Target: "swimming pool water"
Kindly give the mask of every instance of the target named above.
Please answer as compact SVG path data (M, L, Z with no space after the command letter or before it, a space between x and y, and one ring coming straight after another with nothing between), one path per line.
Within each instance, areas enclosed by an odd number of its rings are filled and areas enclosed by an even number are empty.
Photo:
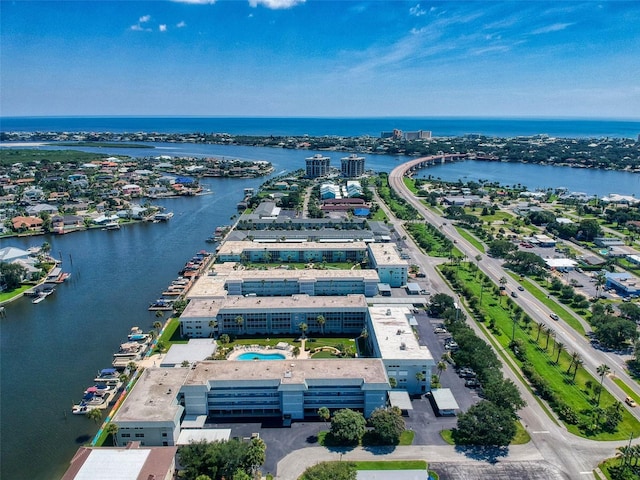
M283 354L277 353L271 353L249 352L245 352L238 356L236 360L244 361L257 360L282 360L286 358Z

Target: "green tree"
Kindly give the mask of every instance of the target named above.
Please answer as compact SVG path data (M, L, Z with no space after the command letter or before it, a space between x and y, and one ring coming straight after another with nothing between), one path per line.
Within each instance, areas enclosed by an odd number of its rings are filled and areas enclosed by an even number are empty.
M92 420L97 424L101 422L102 420L102 410L97 408L92 408L94 409L89 410L86 415L87 418Z
M261 438L252 438L249 444L249 446L245 455L245 459L243 463L245 468L254 475L258 472L259 468L264 464L266 457L266 444Z
M406 426L400 410L396 407L390 408L378 408L372 413L368 421L369 426L373 428L373 433L381 445L398 445L401 435L405 430Z
M302 334L302 338L305 338L306 332L308 328L308 326L306 323L302 322L299 325L298 323L298 328L301 330Z
M244 318L241 316L243 315L239 315L235 317L235 321L238 328L239 332L242 332L243 330L244 322Z
M357 474L356 465L351 462L322 462L310 467L304 471L299 480L356 480Z
M27 273L26 269L21 265L14 263L0 262L0 284L4 283L5 288L8 292L16 289L16 288L20 287L23 276Z
M106 433L112 436L112 438L113 446L117 446L117 434L119 429L118 425L112 422L109 422L105 429Z
M330 431L333 438L338 444L349 445L357 444L365 431L366 421L361 413L348 409L341 409L334 413L331 422L331 427Z
M518 388L512 380L501 378L497 375L492 375L488 380L483 383L483 388L486 400L493 402L498 407L502 409L507 410L515 417L517 411L526 406L526 402L522 397Z
M432 296L430 306L430 311L433 316L438 317L447 309L452 309L456 306L453 297L443 293L439 293Z
M507 446L515 436L516 430L515 422L509 410L500 408L493 403L487 400L483 400L469 408L467 412L459 415L456 428L452 429L452 437L457 445L502 446Z
M327 421L330 420L331 414L330 415L330 410L326 407L322 407L318 409L318 415L324 422L326 427L326 425Z
M597 407L598 405L599 407L601 394L604 378L611 370L609 366L605 364L602 364L597 367L597 372L600 377L600 389L598 390L597 401Z

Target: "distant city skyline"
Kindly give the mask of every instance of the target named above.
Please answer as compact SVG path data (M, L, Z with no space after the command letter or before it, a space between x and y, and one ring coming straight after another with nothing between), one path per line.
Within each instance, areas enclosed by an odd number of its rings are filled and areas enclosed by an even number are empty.
M631 1L489 2L242 0L178 0L170 1L13 1L0 1L0 116L155 116L378 117L451 117L640 118L640 3Z

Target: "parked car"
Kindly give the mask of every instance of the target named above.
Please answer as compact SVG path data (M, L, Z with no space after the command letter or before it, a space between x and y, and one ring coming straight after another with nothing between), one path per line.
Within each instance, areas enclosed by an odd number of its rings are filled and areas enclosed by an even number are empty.
M434 333L438 334L443 333L441 334L448 333L449 332L445 329L447 328L440 327L436 327L434 330Z
M480 383L477 379L473 378L465 381L465 386L471 388L479 387L480 385Z

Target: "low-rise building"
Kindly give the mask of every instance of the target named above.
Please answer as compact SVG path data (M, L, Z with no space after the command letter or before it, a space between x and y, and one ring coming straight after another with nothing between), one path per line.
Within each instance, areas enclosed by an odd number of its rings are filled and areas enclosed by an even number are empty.
M369 243L367 247L369 261L372 268L376 270L380 279L380 282L389 284L392 287L401 287L407 283L409 263L405 260L401 259L394 245L382 243Z

